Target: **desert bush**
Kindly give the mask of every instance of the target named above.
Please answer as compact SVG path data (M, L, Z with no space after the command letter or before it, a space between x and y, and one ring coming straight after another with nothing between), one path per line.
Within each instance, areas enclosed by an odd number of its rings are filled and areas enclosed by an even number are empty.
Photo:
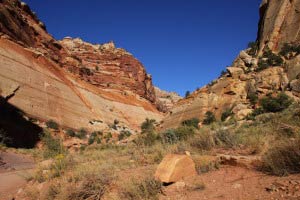
M90 145L94 143L97 138L97 133L93 132L90 136L88 140L88 144Z
M130 137L131 136L131 132L129 131L122 130L118 136L118 139L119 141L124 139L125 138Z
M265 153L263 157L263 161L262 170L267 173L275 175L282 176L294 173L299 173L300 171L300 140L295 140L297 141L287 141L276 145Z
M248 45L249 51L248 49L248 54L252 56L255 56L257 52L259 47L258 46L258 42L256 41L254 42L249 42Z
M254 71L259 72L268 68L269 66L268 62L266 62L268 61L262 58L259 58L258 62L258 66L256 70Z
M274 66L282 66L284 61L281 57L280 55L275 54L269 49L268 49L264 51L263 56L259 58L258 65L258 69L257 67L256 71L261 71L269 67Z
M257 108L253 110L252 113L248 114L246 117L247 120L254 120L256 116L263 114L264 112L263 108Z
M208 125L216 121L215 114L214 116L213 112L209 111L207 111L205 115L205 117L203 121L203 124Z
M153 200L157 199L158 200L158 195L163 192L162 191L162 184L158 181L157 181L152 177L147 177L142 180L132 180L130 183L126 184L126 187L123 187L120 195L122 199L133 200Z
M41 134L41 140L42 142L45 146L44 152L43 154L44 158L53 158L58 155L61 154L65 154L66 152L60 140L56 138L54 138L47 130L43 130L45 131Z
M72 129L68 129L67 128L66 133L69 137L74 137L76 135L75 131L72 130Z
M221 121L224 121L229 117L233 115L233 113L231 109L227 109L222 113L221 117Z
M248 92L247 98L251 104L251 105L255 106L258 102L258 95L256 93L252 92L250 92L249 94Z
M84 180L82 180L80 185L78 186L80 187L74 187L73 189L68 196L67 199L72 200L76 199L77 200L84 200L88 199L93 200L100 200L108 189L108 188L112 182L113 178L113 177L108 174L104 173L99 173L101 174L89 174L85 175Z
M93 73L90 69L85 67L82 67L79 69L79 73L81 76L85 75L89 76L93 75Z
M286 57L284 58L289 59L300 54L300 45L296 44L285 43L281 49L280 53L279 53L280 55Z
M214 148L215 147L215 143L213 135L208 130L204 130L201 134L197 134L194 138L192 138L189 142L191 146L192 147L197 149L198 150L203 151L208 151Z
M286 94L282 93L281 93L276 96L277 97L268 96L261 99L260 103L262 107L265 112L279 112L287 108L291 105L292 101Z
M85 139L87 134L87 130L83 128L81 128L76 134L75 136L80 139Z
M185 120L181 122L181 125L184 126L189 126L193 127L198 128L199 120L198 118L194 118L186 120Z
M59 128L58 122L57 124L54 120L50 120L46 122L46 126L51 129L56 130L60 129Z
M154 119L150 119L146 118L146 119L141 125L141 127L142 133L153 132L155 129L155 124L156 120Z
M217 130L214 135L215 144L219 146L231 148L229 147L232 147L236 145L236 139L234 135L235 134L233 134L226 130L224 130L220 129L222 130Z
M161 141L165 144L174 144L178 142L179 140L176 133L174 129L170 129L168 130L167 130L162 133L161 134Z
M133 140L134 144L135 144L140 147L141 146L151 146L155 144L159 137L157 135L154 131L149 131L151 132L147 132L138 136L137 138Z

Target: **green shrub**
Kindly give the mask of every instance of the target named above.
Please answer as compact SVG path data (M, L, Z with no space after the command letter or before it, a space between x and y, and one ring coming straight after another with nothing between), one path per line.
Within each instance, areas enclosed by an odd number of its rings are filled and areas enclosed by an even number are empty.
M280 53L279 53L280 55L285 57L286 59L290 59L290 58L298 55L299 53L300 55L300 45L296 44L293 44L285 43L281 49Z
M156 121L155 119L150 119L146 118L146 119L141 125L141 127L142 133L153 132L155 129L155 125L154 125Z
M85 75L89 76L93 75L93 73L90 69L85 67L82 67L79 69L79 73L81 76Z
M252 92L250 92L247 96L247 98L251 104L251 105L255 106L258 102L258 95L256 93Z
M256 41L254 42L249 42L248 45L249 51L248 49L248 54L252 56L255 56L258 50L259 46L258 47L258 42Z
M158 137L154 131L150 132L147 132L138 136L133 142L138 146L151 146L155 144L159 137Z
M125 139L123 138L127 138L131 136L131 132L129 131L122 130L118 136L118 139L119 141Z
M74 137L76 135L75 131L71 130L73 129L68 129L66 132L67 135L71 137Z
M282 56L274 54L271 50L267 49L263 54L263 56L259 58L258 63L258 69L257 67L256 71L261 71L268 68L268 67L273 66L282 66L284 60L280 57Z
M66 152L60 140L56 138L52 137L52 135L46 130L42 133L41 138L42 143L45 145L44 154L43 152L44 158L53 158L58 155L60 154L64 154Z
M248 114L246 118L248 120L254 120L256 116L263 114L264 112L263 108L257 108L253 110L251 114L250 112L249 116Z
M179 140L179 138L178 138L176 133L174 129L171 129L167 130L165 132L161 133L161 139L163 143L168 144L174 144L178 142Z
M87 134L87 130L83 128L81 128L76 134L75 136L79 138L80 139L85 139Z
M233 115L233 113L231 109L227 109L222 113L221 117L221 121L224 121L229 117Z
M56 130L60 129L59 128L58 122L57 124L54 120L50 120L46 122L46 126L51 129Z
M300 171L300 141L298 140L296 141L289 141L279 144L276 145L265 153L262 160L263 161L262 170L267 173L275 175L282 176L294 173L299 173Z
M175 129L169 129L161 133L160 136L161 142L165 144L174 144L180 141L185 140L186 140L195 134L195 128L191 126L182 126Z
M277 97L268 96L261 99L260 103L262 107L265 112L279 112L287 108L291 105L292 101L286 94L282 93L281 93L276 96Z
M194 118L186 120L185 120L181 122L181 125L184 126L189 126L193 127L198 128L199 120L198 118Z
M214 116L213 112L209 111L207 111L205 115L205 117L203 121L203 124L208 125L216 121L215 114Z

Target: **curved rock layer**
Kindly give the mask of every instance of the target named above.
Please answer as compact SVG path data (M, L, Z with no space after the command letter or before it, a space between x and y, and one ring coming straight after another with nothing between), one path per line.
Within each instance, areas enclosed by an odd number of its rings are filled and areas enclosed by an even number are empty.
M156 100L154 89L151 78L146 72L141 63L125 50L116 48L112 43L101 45L93 45L80 40L67 38L62 41L57 41L47 33L45 25L41 23L27 5L16 0L0 0L0 95L27 115L45 121L52 119L64 126L77 129L83 127L93 130L98 130L105 124L111 124L116 119L134 129L138 129L142 121L147 118L161 119L162 115L153 104Z

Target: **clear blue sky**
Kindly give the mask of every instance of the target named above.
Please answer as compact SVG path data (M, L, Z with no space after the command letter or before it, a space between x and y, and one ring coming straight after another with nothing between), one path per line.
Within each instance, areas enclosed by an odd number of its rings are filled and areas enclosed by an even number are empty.
M208 0L84 0L25 0L42 21L46 24L48 32L57 39L61 39L66 36L79 37L86 41L94 43L103 43L113 40L117 47L125 48L143 63L148 73L152 74L154 84L163 89L177 92L183 95L188 90L192 91L218 77L222 69L231 64L234 58L238 55L239 51L246 48L248 42L256 39L257 27L259 17L258 10L261 0L216 0L212 1Z

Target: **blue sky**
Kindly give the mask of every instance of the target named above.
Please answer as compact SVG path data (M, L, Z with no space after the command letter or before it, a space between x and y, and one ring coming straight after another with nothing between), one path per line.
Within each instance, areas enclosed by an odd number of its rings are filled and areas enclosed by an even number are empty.
M220 72L231 63L241 50L246 48L248 42L256 39L257 27L259 17L258 10L261 0L217 0L213 1L203 0L88 0L84 1L78 0L25 0L42 21L46 24L48 32L57 39L61 39L66 36L79 37L86 41L94 43L103 43L113 40L117 47L125 48L143 63L148 73L152 74L154 84L164 90L175 91L182 95L188 90L192 91L203 86L219 76Z

